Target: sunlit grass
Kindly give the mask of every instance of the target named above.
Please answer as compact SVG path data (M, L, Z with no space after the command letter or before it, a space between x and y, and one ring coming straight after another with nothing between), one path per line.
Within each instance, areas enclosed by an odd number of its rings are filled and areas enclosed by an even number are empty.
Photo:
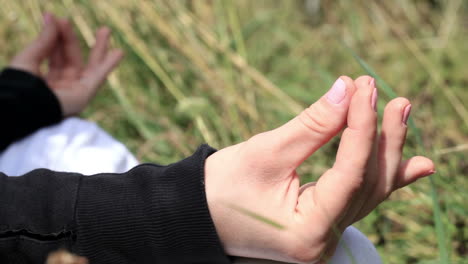
M319 14L305 11L303 1L279 1L257 0L177 1L79 0L48 1L38 0L16 1L0 0L0 65L6 65L9 58L39 31L42 13L47 10L71 18L83 40L83 48L94 42L93 32L100 25L107 25L113 30L114 44L125 50L127 57L83 116L97 122L113 135L130 147L140 160L161 163L173 162L191 153L200 144L206 142L218 148L239 142L254 134L284 123L323 94L339 75L357 76L365 73L377 76L380 94L378 110L381 114L386 102L396 96L405 96L411 100L413 108L405 156L426 155L434 159L438 173L429 180L420 181L395 193L390 200L357 225L375 244L386 263L462 263L468 256L466 245L468 169L466 145L468 141L467 86L468 34L467 30L468 10L466 1L402 1L323 1ZM300 174L310 181L325 171L333 162L337 140L333 140L301 168Z

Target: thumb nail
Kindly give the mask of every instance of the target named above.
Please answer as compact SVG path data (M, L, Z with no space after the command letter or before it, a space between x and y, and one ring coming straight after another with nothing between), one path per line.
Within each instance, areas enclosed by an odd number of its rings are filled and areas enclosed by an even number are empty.
M333 85L331 89L327 92L326 96L329 101L334 104L338 104L342 102L346 95L346 83L340 78L338 78Z

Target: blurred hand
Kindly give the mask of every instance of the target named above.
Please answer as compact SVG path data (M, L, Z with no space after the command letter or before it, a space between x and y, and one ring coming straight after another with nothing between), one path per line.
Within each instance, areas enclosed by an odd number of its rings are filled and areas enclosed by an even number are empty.
M70 253L64 250L59 250L54 252L50 253L47 259L46 264L87 264L89 263L87 259L85 257L81 257Z
M377 92L373 78L364 75L355 81L343 76L338 79L328 93L298 116L279 128L259 134L244 142L221 150L210 156L205 162L205 175L207 199L213 220L226 252L230 255L298 263L313 263L331 256L344 229L365 216L390 195L393 191L434 172L434 165L431 160L418 156L402 162L401 156L407 129L406 123L411 105L407 99L397 98L388 103L385 109L381 132L378 137L376 105ZM318 181L300 186L300 180L296 170L300 164L341 131L347 123L347 127L343 132L334 165L320 177ZM279 228L260 220L258 216L274 221L284 228Z
M44 18L44 24L43 29L38 38L27 47L16 55L11 62L10 67L26 71L44 78L48 85L59 99L63 112L65 116L73 115L81 112L96 93L99 87L105 80L107 76L117 65L124 55L121 50L109 50L108 46L109 44L110 30L104 27L98 30L96 34L96 42L91 51L87 64L84 63L78 40L68 20L56 18L53 15L45 13ZM47 72L41 73L40 66L46 59L49 63Z

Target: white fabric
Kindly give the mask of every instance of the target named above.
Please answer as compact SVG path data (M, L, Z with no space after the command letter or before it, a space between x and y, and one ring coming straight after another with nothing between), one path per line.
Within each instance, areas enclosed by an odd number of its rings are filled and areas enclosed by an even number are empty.
M108 172L115 172L119 173L127 171L138 164L135 158L122 143L119 142L95 124L78 118L68 118L59 124L41 129L25 138L10 145L4 152L0 154L0 170L10 176L20 175L37 168L46 168L57 171L78 172L87 175Z
M333 256L327 264L381 264L382 262L379 255L371 241L369 241L367 237L354 227L350 226L345 231L342 236L338 246ZM264 260L244 258L237 258L232 264L277 264L284 263L268 260Z
M93 123L76 118L69 118L56 125L41 129L27 137L10 145L0 156L0 171L12 176L17 176L38 168L46 168L57 171L77 172L87 175L100 173L125 172L138 164L136 158L130 153L126 147ZM380 258L374 246L360 231L353 227L349 227L345 231L330 264L382 264ZM233 263L238 264L266 264L281 263L268 260L257 260L245 258L238 258Z

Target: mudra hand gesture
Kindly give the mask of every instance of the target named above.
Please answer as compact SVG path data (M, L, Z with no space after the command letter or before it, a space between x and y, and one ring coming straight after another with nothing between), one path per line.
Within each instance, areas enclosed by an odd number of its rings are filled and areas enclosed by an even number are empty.
M407 122L411 107L410 102L404 98L397 98L388 103L384 111L381 134L377 134L377 92L374 79L364 75L355 81L343 75L334 84L329 92L299 115L279 128L259 134L242 143L222 149L209 157L205 164L207 201L217 230L227 253L231 255L299 263L315 263L332 255L342 232L347 227L364 217L389 196L392 192L434 172L434 164L427 158L418 156L402 162L402 152L407 130ZM296 172L297 167L317 150L340 132L345 126L334 165L315 182L300 185L300 176ZM267 224L241 211L252 212L282 225L284 230Z
M17 69L26 71L43 78L58 98L60 102L64 116L68 116L79 113L95 95L99 87L105 80L110 72L116 67L123 56L123 52L117 49L109 50L109 44L110 30L105 27L98 30L96 34L96 41L91 51L87 63L84 62L79 43L70 23L68 20L56 18L51 14L46 13L44 16L44 24L43 29L38 38L27 47L16 55L10 63L10 67ZM47 60L48 62L48 68L47 72L41 72L40 65Z

